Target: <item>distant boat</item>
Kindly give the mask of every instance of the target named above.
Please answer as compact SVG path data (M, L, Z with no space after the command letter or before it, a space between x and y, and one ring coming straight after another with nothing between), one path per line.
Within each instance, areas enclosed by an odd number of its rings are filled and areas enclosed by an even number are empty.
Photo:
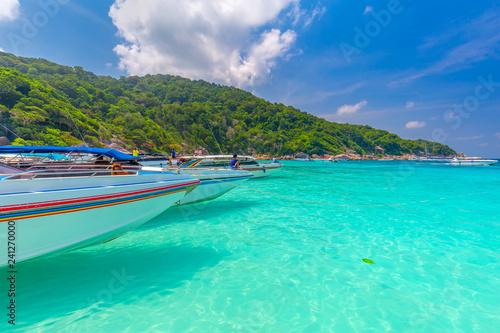
M485 159L478 157L467 157L463 158L455 158L451 160L449 164L451 165L462 166L479 166L492 165L498 162L497 160Z
M309 157L298 157L294 159L297 161L314 161Z
M0 224L4 230L15 230L15 263L37 257L76 249L111 240L157 216L183 197L189 189L196 186L201 182L188 176L145 172L141 170L116 172L111 170L81 169L71 170L37 170L22 172L17 169L0 164ZM7 255L0 257L0 268L12 262Z
M233 157L232 155L209 155L205 156L190 156L182 157L183 163L180 167L181 169L202 168L209 168L230 169L230 162ZM249 171L253 174L253 178L259 178L269 176L285 166L279 162L263 163L256 161L252 156L238 156L239 165L241 170Z

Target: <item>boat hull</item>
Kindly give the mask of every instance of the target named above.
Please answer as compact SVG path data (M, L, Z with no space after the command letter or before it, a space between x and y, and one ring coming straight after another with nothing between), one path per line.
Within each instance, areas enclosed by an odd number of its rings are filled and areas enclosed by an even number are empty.
M185 195L187 187L197 185L199 181L173 175L149 175L147 176L109 176L101 177L97 180L87 177L67 179L4 180L0 182L0 238L4 241L8 241L9 230L14 230L15 256L16 263L37 257L71 250L111 240L148 221L168 208ZM0 260L0 267L8 264L8 258L4 255ZM127 178L136 178L132 182ZM96 186L95 181L101 183Z
M492 165L498 162L499 161L493 160L461 160L457 161L452 161L449 163L450 165L459 166L487 166Z

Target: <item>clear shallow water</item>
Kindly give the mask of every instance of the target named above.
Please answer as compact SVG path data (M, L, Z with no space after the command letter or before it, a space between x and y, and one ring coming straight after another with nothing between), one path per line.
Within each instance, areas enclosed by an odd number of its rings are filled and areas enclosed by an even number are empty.
M244 186L258 190L320 203L291 200L241 188L210 202L171 209L139 228L111 242L64 254L18 264L17 330L25 332L376 332L494 332L500 325L500 167L459 167L373 161L337 163L288 161L284 171L271 178L247 181ZM0 331L11 329L2 318ZM372 259L376 264L364 263L363 258Z

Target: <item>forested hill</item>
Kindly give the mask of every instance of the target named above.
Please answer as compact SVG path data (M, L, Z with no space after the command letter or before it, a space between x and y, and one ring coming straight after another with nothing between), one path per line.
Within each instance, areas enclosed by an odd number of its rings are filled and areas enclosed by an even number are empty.
M82 135L89 146L102 147L112 139L120 139L130 147L136 146L148 152L168 152L173 148L185 153L202 146L212 153L220 152L210 130L212 130L224 153L259 153L282 155L303 152L310 154L343 153L346 148L361 154L375 153L375 146L381 146L387 154L397 155L423 152L426 146L429 153L439 155L456 154L449 146L422 140L404 140L394 134L367 126L334 123L282 104L270 103L243 90L211 83L200 80L196 81L169 75L154 75L123 77L117 79L107 76L98 76L77 66L73 68L56 64L43 59L24 58L0 52L0 136L6 136L16 144L45 145L75 145L83 143Z

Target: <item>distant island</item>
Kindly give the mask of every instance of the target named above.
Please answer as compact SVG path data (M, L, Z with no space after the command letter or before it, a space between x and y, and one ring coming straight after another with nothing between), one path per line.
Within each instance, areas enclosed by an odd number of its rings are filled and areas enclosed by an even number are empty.
M328 155L348 154L366 159L388 156L419 156L425 154L440 156L457 155L449 146L425 140L405 140L394 134L367 126L343 124L328 121L281 103L270 103L246 91L233 87L168 75L154 75L122 77L118 79L108 76L98 76L78 66L72 68L41 59L18 57L11 54L0 52L0 130L1 144L32 145L58 145L71 146L84 145L130 150L135 146L146 152L170 152L173 148L180 154L190 154L195 150L201 149L206 153L232 153L273 156Z

